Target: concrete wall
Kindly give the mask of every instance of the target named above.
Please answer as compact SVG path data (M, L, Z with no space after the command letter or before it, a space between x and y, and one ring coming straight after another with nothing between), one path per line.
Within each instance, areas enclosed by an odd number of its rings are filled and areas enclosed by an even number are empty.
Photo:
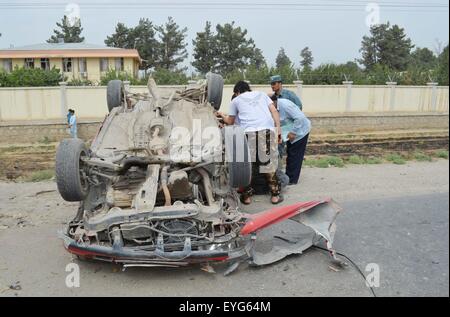
M304 111L308 114L332 113L336 114L345 113L382 113L413 112L417 113L432 112L446 113L449 109L449 87L415 86L400 86L396 87L382 86L354 86L350 88L344 85L319 86L285 86L297 93L301 98L304 105ZM106 95L106 87L69 87L5 88L0 88L0 121L33 120L43 120L64 118L69 107L75 109L79 118L102 118L107 114ZM232 93L232 86L225 86L221 111L227 112ZM182 86L163 86L159 88L164 91L185 88ZM269 93L271 91L269 86L255 86L251 88ZM145 92L147 88L143 86L131 87L131 91L138 92ZM88 61L88 66L99 71L98 61ZM127 63L126 67L133 66Z
M390 114L379 114L359 115L355 114L335 115L316 114L310 116L313 128L312 134L316 134L367 132L381 131L418 130L428 129L444 131L449 129L449 115L437 114ZM70 136L66 130L67 126L60 120L46 121L0 122L0 144L15 144L40 142L45 139L51 141L59 141ZM78 136L85 140L90 140L95 136L101 124L99 120L80 120L78 127Z

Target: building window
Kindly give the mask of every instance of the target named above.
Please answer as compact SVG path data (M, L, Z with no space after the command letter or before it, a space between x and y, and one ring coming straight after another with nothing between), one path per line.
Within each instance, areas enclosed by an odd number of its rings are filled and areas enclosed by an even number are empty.
M26 58L24 62L24 67L27 69L33 69L34 67L34 58Z
M9 72L13 71L12 70L12 59L4 59L3 62L3 67L4 71Z
M41 64L41 69L46 70L50 70L50 62L48 58L41 58L40 62Z
M80 74L86 73L87 71L87 63L86 58L79 58L78 61L78 70Z
M103 72L107 72L109 67L108 66L108 59L106 58L101 58L100 61L100 71Z
M72 58L63 58L63 72L72 72Z
M122 58L116 58L115 61L115 70L118 71L123 71L124 69L124 59Z

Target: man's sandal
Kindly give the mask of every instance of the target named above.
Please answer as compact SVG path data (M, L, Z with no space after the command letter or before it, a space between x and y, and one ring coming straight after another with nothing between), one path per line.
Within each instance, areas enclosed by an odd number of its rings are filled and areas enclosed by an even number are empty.
M271 199L271 203L274 205L275 205L279 204L284 201L284 197L282 195L278 195L276 196L271 196L273 197L271 198L276 197L278 196L279 198L277 202L273 202Z
M251 203L251 196L247 196L241 195L240 198L240 202L245 205L250 205ZM250 202L245 201L248 199L249 199L250 197Z

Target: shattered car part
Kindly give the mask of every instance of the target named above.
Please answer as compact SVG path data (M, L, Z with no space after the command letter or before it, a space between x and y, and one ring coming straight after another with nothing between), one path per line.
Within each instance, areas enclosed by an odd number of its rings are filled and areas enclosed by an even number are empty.
M323 238L334 257L332 246L335 228L334 223L340 209L331 199L313 201L278 207L256 214L245 214L240 211L236 188L247 186L251 179L251 160L248 147L244 132L238 127L222 127L214 112L220 108L224 80L219 75L209 74L206 79L181 91L159 89L151 77L148 83L148 93L130 93L119 80L108 83L107 97L109 113L88 150L80 139L64 139L58 147L56 159L56 179L60 194L66 201L80 201L80 206L76 216L60 234L68 251L80 257L123 264L124 268L133 267L179 267L198 262L208 269L211 262L229 262L230 266L225 273L230 275L244 260L254 265L264 265L276 262L291 254L300 254ZM292 234L277 230L277 223L288 221L299 225Z

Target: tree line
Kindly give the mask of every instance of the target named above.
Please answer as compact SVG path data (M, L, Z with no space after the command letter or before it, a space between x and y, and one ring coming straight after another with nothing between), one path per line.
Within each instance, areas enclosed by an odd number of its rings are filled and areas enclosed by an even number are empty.
M180 27L170 16L165 24L157 25L145 18L140 19L136 26L128 26L119 22L116 26L114 32L105 39L104 43L110 47L133 48L138 50L143 62L141 68L156 77L159 84L185 84L187 80L203 77L209 70L223 74L227 83L232 83L243 78L254 84L266 84L272 74L281 74L287 84L300 79L306 84L341 84L343 80L352 81L356 84L384 84L388 81L395 81L399 84L408 85L422 85L433 80L442 85L448 85L448 45L444 48L440 47L434 52L427 48L416 47L408 37L404 29L397 25L388 23L375 25L370 28L370 33L362 38L359 59L341 64L328 63L313 67L314 57L310 48L306 47L301 50L296 61L291 61L284 48L280 48L274 65L270 66L264 57L262 50L258 48L246 29L239 27L235 22L213 25L208 21L202 31L196 33L196 38L192 41L193 51L191 64L196 72L188 75L186 66L187 52L187 28ZM65 16L47 42L56 43L60 37L67 43L83 41L81 23L71 26ZM126 74L107 73L105 81Z

